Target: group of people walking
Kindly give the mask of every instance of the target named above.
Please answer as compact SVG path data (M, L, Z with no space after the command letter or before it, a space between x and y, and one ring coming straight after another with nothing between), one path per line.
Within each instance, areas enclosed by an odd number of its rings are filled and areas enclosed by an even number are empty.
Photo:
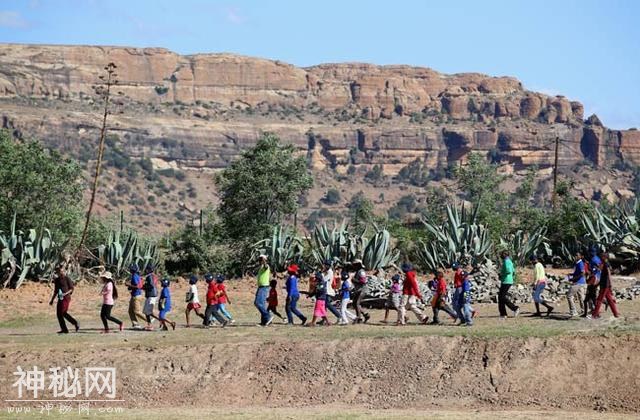
M362 307L368 293L366 268L360 259L343 267L335 266L331 260L324 261L319 270L310 275L308 291L300 288L300 268L294 263L287 267L285 285L285 317L279 311L279 289L266 256L262 255L258 258L257 285L254 303L260 314L260 326L269 326L275 317L292 326L297 319L301 325L315 326L320 324L328 326L334 323L341 325L367 323L371 315ZM407 312L412 312L420 324L441 324L440 313L445 312L457 325L472 326L477 312L472 307L472 277L459 263L453 263L453 292L450 297L447 281L442 271L437 271L428 285L432 296L427 303L418 284L416 271L410 263L404 263L397 274L393 274L385 303L385 316L381 322L388 323L390 311L397 311L396 325L406 325L408 321ZM620 316L612 291L610 266L607 253L592 248L588 259L582 251L577 253L573 271L566 279L571 283L567 295L570 317L579 316L578 307L582 312L581 316L590 319L599 319L603 304L610 308L615 318ZM168 318L173 306L169 278L159 280L153 265L147 265L142 275L138 266L134 263L130 267L130 276L126 286L130 294L128 313L134 330L153 330L153 321L157 320L162 330L175 329L176 322ZM230 303L224 276L208 274L203 275L207 285L206 306L203 312L199 297L197 275L191 275L185 301L186 327L190 327L192 311L201 319L203 327L209 327L216 323L223 327L236 321L226 306ZM67 275L64 267L61 263L55 269L54 291L49 304L57 298L56 311L61 333L69 333L66 322L71 323L77 332L80 328L78 321L68 312L74 285ZM511 310L514 317L520 313L520 308L510 300L509 291L514 283L516 270L508 252L501 252L500 286L498 296L498 309L501 320L508 318L507 309ZM533 299L535 310L531 316L548 316L556 309L544 296L548 281L543 264L535 254L529 259L533 267ZM111 315L118 293L112 273L106 271L99 274L103 284L101 291L102 301L100 316L105 332L110 332L109 322L114 323L121 332L125 323ZM302 295L313 298L314 304L310 319L300 311L298 304ZM432 319L423 311L424 305L432 308Z

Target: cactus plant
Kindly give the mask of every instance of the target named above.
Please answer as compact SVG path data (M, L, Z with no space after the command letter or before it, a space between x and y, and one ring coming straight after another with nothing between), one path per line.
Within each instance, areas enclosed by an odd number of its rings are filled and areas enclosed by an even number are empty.
M399 251L391 249L391 240L389 232L385 229L379 230L376 225L375 227L377 231L368 241L363 251L362 258L365 267L372 270L389 267L394 264L399 258Z
M158 259L158 254L156 245L152 243L146 243L138 239L138 234L134 231L130 231L126 237L121 237L121 232L111 231L106 244L99 245L96 250L98 263L119 276L126 272L131 264L137 264L142 270L149 264L157 265Z
M422 220L427 232L431 237L427 240L421 240L418 249L418 257L421 263L430 271L434 271L451 266L453 262L458 261L464 264L476 265L484 262L492 248L492 242L485 226L477 223L477 206L470 211L463 206L457 207L447 206L447 219L441 226Z
M500 238L500 248L509 251L515 263L519 266L523 266L527 263L527 258L534 254L543 254L549 257L552 253L549 244L545 236L546 232L546 228L540 228L530 234L519 229L505 238Z
M251 255L250 264L256 262L259 255L263 254L267 256L270 265L275 272L282 272L286 271L286 267L292 262L299 263L301 259L304 249L301 239L294 234L289 228L278 225L273 228L273 232L271 236L256 243L252 246L253 250Z

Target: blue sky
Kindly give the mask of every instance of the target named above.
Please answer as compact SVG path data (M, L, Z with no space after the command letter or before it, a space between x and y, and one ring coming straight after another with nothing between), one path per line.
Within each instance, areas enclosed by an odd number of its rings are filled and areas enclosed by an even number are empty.
M203 52L229 52L280 60L303 66L327 62L359 61L380 64L407 64L430 67L441 72L479 72L495 75L510 75L522 80L526 88L550 94L561 94L584 103L587 115L595 111L608 126L615 128L640 127L640 1L630 0L510 0L423 1L293 0L216 1L211 0L0 0L0 42L64 44L96 44L165 47L183 54Z

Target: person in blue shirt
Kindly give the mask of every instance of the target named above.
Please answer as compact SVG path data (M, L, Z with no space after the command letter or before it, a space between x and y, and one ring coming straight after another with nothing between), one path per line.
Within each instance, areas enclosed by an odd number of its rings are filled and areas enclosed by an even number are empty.
M300 297L300 294L298 288L298 267L296 264L292 264L287 268L288 276L285 285L287 295L285 308L288 322L288 325L294 325L294 315L300 319L302 325L306 325L307 319L297 308L297 303Z
M128 313L134 329L143 329L142 324L138 323L139 320L142 323L146 322L146 318L142 312L142 307L144 302L144 298L142 294L143 288L143 282L139 273L140 270L138 265L134 263L129 268L131 276L130 281L127 287L131 294L129 305Z
M589 263L589 271L587 280L586 295L584 300L582 317L587 317L590 311L594 310L596 305L598 285L599 285L602 268L602 261L598 255L598 248L594 245L591 249L591 257Z
M160 298L158 303L159 315L159 319L161 326L161 330L168 330L167 323L175 330L176 324L175 322L168 319L167 315L171 310L171 296L169 287L170 285L170 280L167 278L163 278L161 281L162 288L160 294Z
M574 267L574 272L568 277L571 285L567 294L568 306L569 304L570 318L578 315L575 304L574 298L578 300L578 303L582 310L584 303L586 284L586 276L585 264L583 260L584 255L580 251L576 253L576 261Z

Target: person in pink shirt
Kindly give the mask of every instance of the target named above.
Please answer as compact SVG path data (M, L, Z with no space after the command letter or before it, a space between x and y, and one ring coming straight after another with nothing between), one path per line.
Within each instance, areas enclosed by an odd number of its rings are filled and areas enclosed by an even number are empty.
M108 333L109 329L107 321L111 321L115 323L119 326L119 330L123 331L123 322L114 317L111 316L111 311L118 296L117 290L113 281L113 277L111 272L106 271L101 274L100 277L103 281L103 287L101 293L103 300L100 316L104 326L103 333Z

